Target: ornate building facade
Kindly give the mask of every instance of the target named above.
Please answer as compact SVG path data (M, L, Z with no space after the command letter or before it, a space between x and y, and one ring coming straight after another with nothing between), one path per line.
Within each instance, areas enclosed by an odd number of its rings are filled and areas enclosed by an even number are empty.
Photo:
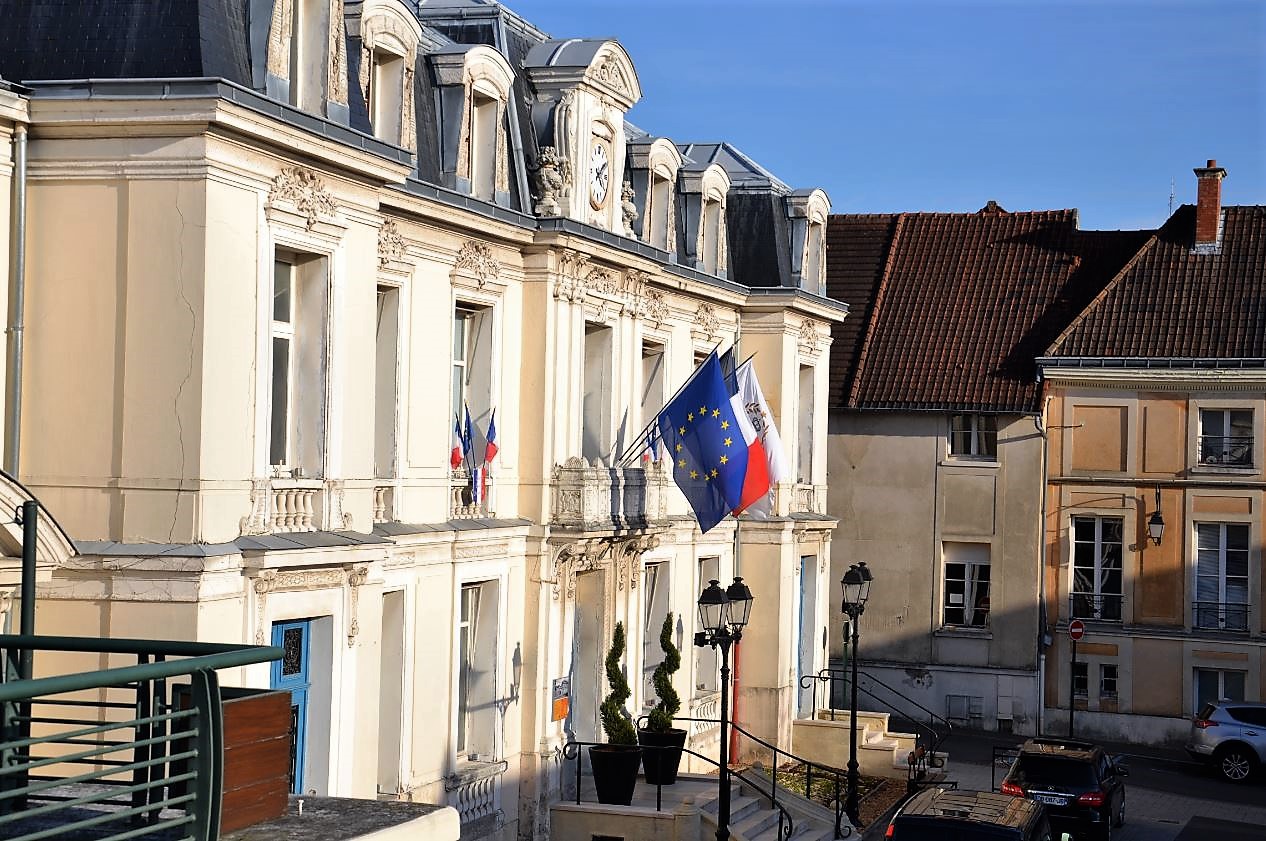
M758 598L742 649L741 719L752 730L788 744L798 676L824 666L832 520L825 511L827 366L832 327L847 307L825 296L825 193L791 189L729 144L676 143L627 122L642 93L631 58L616 40L551 38L500 5L469 0L417 6L398 0L190 0L161 20L135 5L105 19L36 0L5 10L12 23L0 37L0 74L23 85L0 93L0 130L26 128L26 360L21 379L20 476L65 525L80 555L62 561L39 591L40 632L142 638L158 626L171 638L280 644L288 655L279 667L242 670L241 683L291 688L299 738L293 777L295 790L454 804L470 836L545 838L566 740L600 740L601 662L617 621L628 627L634 712L650 702L659 626L674 612L684 661L676 683L690 716L715 717L717 674L711 652L690 647L697 595L709 579L742 574ZM700 531L664 464L619 459L707 351L736 342L754 360L796 471L775 493L774 517ZM466 456L450 462L455 426L471 429ZM715 749L717 732L693 731L696 749ZM483 463L495 420L497 455Z

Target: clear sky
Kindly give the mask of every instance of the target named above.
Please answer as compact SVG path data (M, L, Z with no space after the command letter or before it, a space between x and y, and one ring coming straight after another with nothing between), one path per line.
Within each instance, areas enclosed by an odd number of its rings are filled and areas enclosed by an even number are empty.
M1151 228L1167 218L1172 178L1177 204L1195 202L1194 168L1212 157L1228 170L1222 196L1226 204L1266 204L1266 0L667 0L506 0L509 7L554 37L617 37L636 64L644 96L628 118L645 130L680 142L728 140L794 187L820 186L829 193L835 212L974 211L993 198L1008 210L1079 208L1082 228Z

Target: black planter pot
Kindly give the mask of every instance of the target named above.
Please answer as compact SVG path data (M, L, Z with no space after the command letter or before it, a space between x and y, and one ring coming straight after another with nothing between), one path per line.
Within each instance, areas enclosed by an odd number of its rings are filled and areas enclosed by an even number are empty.
M591 767L599 803L611 805L629 805L635 789L642 752L640 748L635 746L624 746L605 745L589 747Z
M655 785L673 785L676 781L687 732L683 729L674 728L664 732L639 729L638 734L639 743L644 747L659 748L643 751L643 767L647 784Z

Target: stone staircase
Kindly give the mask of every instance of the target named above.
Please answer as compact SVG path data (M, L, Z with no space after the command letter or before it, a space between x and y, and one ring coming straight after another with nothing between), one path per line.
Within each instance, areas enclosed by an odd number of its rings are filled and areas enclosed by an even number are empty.
M916 750L918 738L915 734L890 730L890 713L859 711L856 719L859 769L865 775L905 779L909 772L909 758ZM849 710L818 710L816 718L793 721L793 753L807 760L832 767L846 768L849 757L849 730L852 720ZM929 770L943 777L948 755L942 751L927 755Z
M834 837L834 814L826 808L784 791L779 794L780 803L786 808L793 822L793 834L785 838L779 835L779 810L773 807L767 797L736 778L731 780L730 838L734 841L831 841ZM680 774L675 785L663 787L663 808L668 810L683 802L692 802L701 810L700 841L712 841L716 834L719 789L716 776ZM631 805L655 809L656 788L640 781Z

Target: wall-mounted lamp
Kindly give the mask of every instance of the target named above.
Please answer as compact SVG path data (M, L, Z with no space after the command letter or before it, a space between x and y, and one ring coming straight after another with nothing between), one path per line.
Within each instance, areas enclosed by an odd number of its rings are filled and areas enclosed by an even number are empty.
M1148 533L1151 540L1157 546L1161 545L1162 537L1165 525L1163 517L1161 513L1161 494L1160 485L1155 486L1155 510L1151 515L1147 523Z

